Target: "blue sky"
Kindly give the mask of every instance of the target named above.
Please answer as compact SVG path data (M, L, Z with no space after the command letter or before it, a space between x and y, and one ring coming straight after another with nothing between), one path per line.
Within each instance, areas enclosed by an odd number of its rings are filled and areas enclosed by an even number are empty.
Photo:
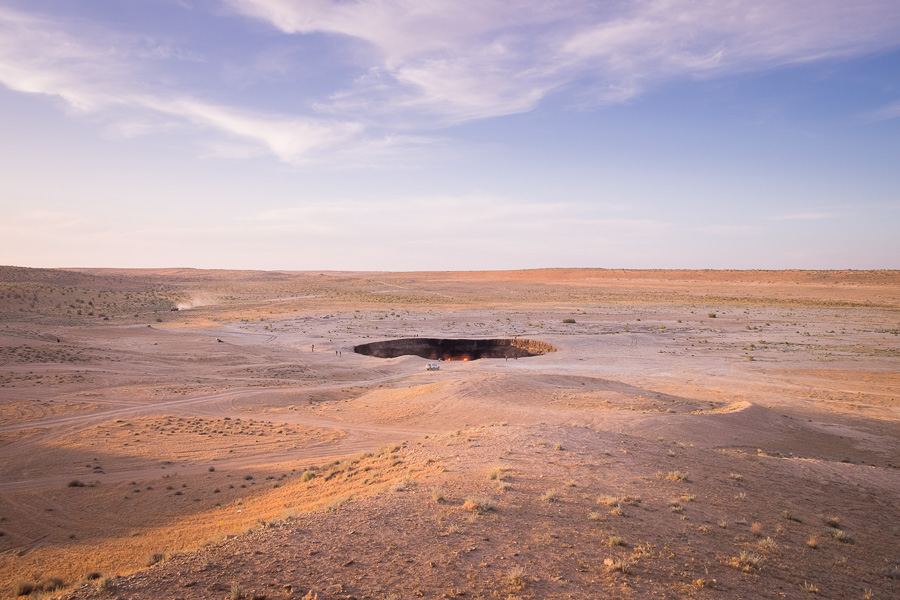
M74 266L382 270L504 269L550 267L712 268L900 268L900 6L894 0L812 0L494 1L161 0L153 1L0 0L0 264L46 267Z

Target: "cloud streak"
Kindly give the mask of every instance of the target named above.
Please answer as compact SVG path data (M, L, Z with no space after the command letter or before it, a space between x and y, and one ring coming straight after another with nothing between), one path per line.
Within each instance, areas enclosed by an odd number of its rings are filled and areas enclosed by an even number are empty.
M332 98L332 110L366 109L370 111L420 113L443 125L532 110L545 98L578 82L586 88L580 94L582 103L599 105L626 101L664 81L679 77L708 77L873 52L897 45L896 31L900 28L900 13L890 1L803 0L791 2L776 0L645 0L628 3L596 3L578 0L561 0L550 5L534 2L465 1L453 3L376 0L294 2L290 0L223 0L236 13L267 22L286 34L327 33L355 39L372 46L374 58L366 75Z
M897 46L900 14L892 0L794 0L638 0L634 2L460 0L456 2L409 0L218 0L239 23L248 19L269 24L286 39L328 36L334 44L313 46L329 55L278 54L280 68L266 73L267 85L297 86L286 60L340 63L347 58L333 48L353 48L354 74L334 82L331 90L316 89L310 100L274 111L237 100L220 58L189 47L188 43L111 31L87 20L56 18L0 7L0 83L13 90L58 98L70 110L108 120L109 129L127 137L177 128L196 136L212 154L235 157L268 154L295 165L350 158L364 163L433 144L429 132L476 120L531 111L554 95L582 108L626 102L667 81L679 78L706 78L827 59L861 55ZM216 80L217 89L202 88L187 77L169 77L166 64L187 62ZM893 118L900 112L893 105L873 114L876 118ZM251 38L259 32L248 26L242 33Z
M171 129L173 121L202 128L215 134L261 147L284 162L299 164L309 161L314 152L332 148L360 135L364 129L361 124L351 121L300 115L294 116L279 115L217 104L192 97L190 91L140 83L144 80L159 81L161 77L148 64L135 59L136 49L142 41L108 33L105 40L93 43L67 33L62 24L6 9L0 9L0 82L13 90L60 98L69 108L81 113L100 114L112 122L111 127L121 135L130 136L151 133L159 128L159 117L169 118L164 126ZM172 58L171 48L163 47L164 52L154 54L153 58Z
M837 216L833 213L821 212L806 212L802 213L796 213L784 215L770 217L770 220L780 221L789 220L820 220L833 218Z

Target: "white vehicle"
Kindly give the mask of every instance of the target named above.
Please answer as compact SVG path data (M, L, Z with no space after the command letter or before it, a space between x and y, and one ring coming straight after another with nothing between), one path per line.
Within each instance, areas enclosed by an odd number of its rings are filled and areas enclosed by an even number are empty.
M426 369L429 371L436 371L440 369L440 367L438 363L437 363L432 362L427 364Z

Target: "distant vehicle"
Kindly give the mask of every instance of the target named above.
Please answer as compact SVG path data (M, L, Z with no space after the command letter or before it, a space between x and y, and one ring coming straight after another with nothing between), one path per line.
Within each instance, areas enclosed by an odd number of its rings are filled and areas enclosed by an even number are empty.
M438 363L432 362L427 364L426 369L426 370L431 371L436 371L440 369L440 367Z

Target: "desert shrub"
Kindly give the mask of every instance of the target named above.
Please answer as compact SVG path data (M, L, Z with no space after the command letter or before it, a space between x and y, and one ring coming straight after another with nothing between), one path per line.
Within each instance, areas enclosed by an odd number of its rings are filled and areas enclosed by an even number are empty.
M631 560L626 558L624 559L615 560L611 559L607 559L606 566L607 564L607 570L611 572L614 571L619 571L625 574L630 573L632 566L633 568L634 562Z
M573 318L567 318L562 320L562 322L566 324L572 324L576 323L575 319Z
M556 492L552 490L548 490L541 495L541 500L548 503L552 503L558 501L558 496Z
M161 553L153 553L147 557L145 562L145 566L150 567L164 560L165 556Z
M66 485L69 487L85 487L85 485L82 481L75 479L76 480L72 480Z
M774 550L778 548L778 544L773 538L769 537L765 537L758 542L757 546L762 550Z
M18 581L13 584L13 592L14 596L23 596L31 594L34 591L35 587L33 583L24 581Z
M305 470L302 474L300 480L301 478L301 482L307 482L314 478L316 475L315 471L309 470Z
M494 510L494 506L490 499L482 497L469 497L464 502L462 506L463 509L474 513Z
M522 589L525 585L525 570L520 566L515 566L508 571L506 575L506 581L509 586L516 589Z
M672 481L680 481L684 482L688 481L688 472L677 471L671 471L667 474L666 479Z
M37 585L35 589L47 592L51 592L59 590L64 587L64 583L62 579L55 577L49 577L44 579Z

